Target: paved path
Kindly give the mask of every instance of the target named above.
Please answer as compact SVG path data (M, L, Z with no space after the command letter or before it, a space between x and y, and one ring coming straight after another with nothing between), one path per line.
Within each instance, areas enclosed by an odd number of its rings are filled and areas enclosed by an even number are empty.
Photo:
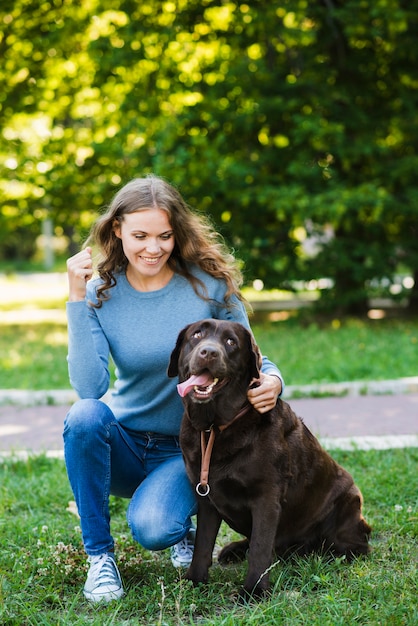
M328 447L350 447L350 442L356 447L400 447L408 445L418 446L418 393L406 394L354 396L299 399L293 399L289 401L292 407L312 431ZM24 451L36 453L48 451L60 455L62 451L62 424L70 404L45 406L0 406L0 457L11 452Z

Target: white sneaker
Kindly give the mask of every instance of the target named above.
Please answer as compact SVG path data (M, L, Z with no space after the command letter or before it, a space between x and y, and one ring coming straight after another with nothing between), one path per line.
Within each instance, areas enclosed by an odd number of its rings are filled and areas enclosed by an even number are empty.
M83 591L86 598L93 602L97 602L102 601L107 602L121 598L124 594L121 577L112 554L106 553L96 556L88 556L90 567L85 585Z
M178 568L183 567L188 567L192 560L194 548L194 544L196 532L196 529L192 527L184 539L170 548L170 553L171 561L174 567Z

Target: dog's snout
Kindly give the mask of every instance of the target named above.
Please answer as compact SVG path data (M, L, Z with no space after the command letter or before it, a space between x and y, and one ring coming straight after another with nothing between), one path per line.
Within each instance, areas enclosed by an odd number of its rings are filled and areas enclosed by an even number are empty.
M228 362L225 348L218 337L207 336L196 343L193 347L188 357L188 367L191 372L198 373L208 369L214 378L222 378L226 377L228 369L227 364Z
M207 360L211 360L216 359L219 355L219 351L215 346L211 346L205 345L207 346L202 346L199 350L199 356L204 359Z

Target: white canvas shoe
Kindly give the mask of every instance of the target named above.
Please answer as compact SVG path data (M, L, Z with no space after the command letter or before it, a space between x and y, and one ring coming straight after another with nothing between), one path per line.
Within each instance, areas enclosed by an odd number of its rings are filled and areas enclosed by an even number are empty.
M194 544L196 532L196 528L191 528L185 538L181 541L170 548L170 553L171 561L174 567L178 568L183 567L188 567L192 560L194 548Z
M86 598L93 602L109 602L121 598L124 594L121 577L116 564L113 554L106 553L96 556L89 556L88 560L90 564L90 568L87 577L83 592Z

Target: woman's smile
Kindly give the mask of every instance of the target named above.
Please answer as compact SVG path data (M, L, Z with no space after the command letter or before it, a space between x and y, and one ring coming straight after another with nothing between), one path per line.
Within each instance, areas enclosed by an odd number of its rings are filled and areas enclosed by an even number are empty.
M121 239L124 253L128 261L126 275L132 286L138 290L149 291L162 288L171 279L173 272L167 264L175 245L174 234L166 211L159 209L146 209L125 215L122 222L115 224L114 231L117 237Z

